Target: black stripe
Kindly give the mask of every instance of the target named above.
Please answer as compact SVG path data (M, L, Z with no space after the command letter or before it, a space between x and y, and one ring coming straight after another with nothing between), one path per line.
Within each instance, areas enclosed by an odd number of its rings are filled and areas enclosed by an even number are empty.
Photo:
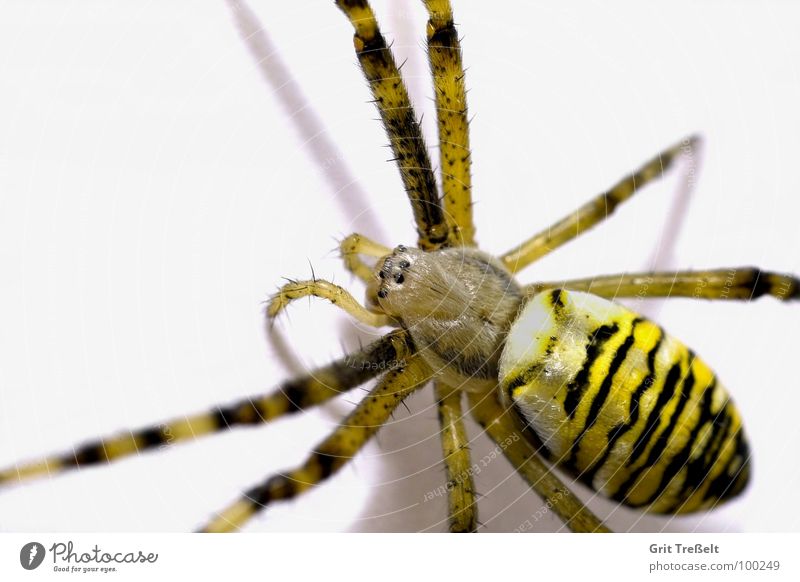
M717 414L713 422L713 430L705 448L695 460L689 462L687 469L687 475L684 486L686 490L686 497L699 488L708 477L717 459L718 453L726 439L733 423L726 404Z
M646 465L651 466L656 463L658 459L667 446L668 442L677 426L683 411L690 397L695 383L695 379L692 368L692 363L694 359L694 355L690 350L689 355L687 373L682 382L682 388L679 400L667 426L659 436L650 452Z
M586 358L581 369L576 375L572 382L567 385L567 392L564 401L564 409L570 419L574 418L578 406L587 388L591 369L593 365L601 353L603 345L619 331L619 326L615 322L612 326L604 325L598 328L593 335L589 335L589 342L586 349Z
M665 469L660 483L658 487L645 504L651 503L668 487L670 483L680 471L687 463L690 457L692 449L701 430L711 418L711 408L713 392L716 382L713 378L711 384L704 390L701 402L699 415L692 429L685 445L673 458ZM680 503L687 499L681 494L676 497L675 502ZM682 485L682 492L684 488Z
M287 403L287 413L293 413L301 411L307 406L306 399L308 388L305 381L289 381L282 386L281 391L285 398Z
M152 427L138 432L139 439L143 442L143 448L150 448L158 446L165 443L166 439L161 427Z
M213 423L216 431L223 430L229 427L234 421L235 416L233 408L227 408L219 407L209 412L209 418Z
M629 467L633 465L645 451L655 430L660 421L660 415L663 409L674 395L677 383L681 376L681 367L679 361L670 368L663 387L653 408L648 415L644 428L635 442L631 455L624 466ZM617 491L612 495L616 501L624 502L629 490L633 486L641 471L637 470L633 472Z
M770 293L772 289L768 276L759 269L754 267L745 270L745 281L741 284L751 291L750 299L754 299Z
M269 487L266 485L260 485L250 489L245 492L244 497L250 501L254 506L265 506L271 501L271 495Z
M74 454L65 456L62 460L65 464L81 466L96 464L107 460L103 443L99 442L85 445L75 450Z
M276 475L271 477L265 482L249 489L244 493L244 498L256 506L262 507L268 505L272 500L279 499L284 499L292 497L296 494L296 489L294 481L282 475Z
M334 456L320 451L314 451L306 465L310 465L315 462L317 463L320 469L320 481L329 478L337 468L337 460L341 460L341 457Z
M533 381L538 376L541 365L537 363L530 366L506 383L506 389L508 397L511 402L515 401L513 394L513 391L517 388L525 385Z
M552 289L550 296L552 306L557 315L565 306L562 297L562 289Z
M529 376L529 372L537 367L535 366L524 371L507 383L507 391L508 395L512 402L514 401L513 395L513 391L517 388L526 384L527 384Z
M457 44L457 31L452 20L450 20L441 27L435 30L428 41L429 45L435 45L447 48L454 48Z
M628 418L625 423L612 428L607 436L608 444L602 457L582 474L582 479L591 485L597 472L605 463L612 452L617 441L626 433L635 426L639 418L641 397L647 390L655 384L655 359L664 339L664 333L659 326L659 338L647 355L648 369L648 374L637 387L631 398Z
M632 474L626 482L617 493L626 497L640 475L645 471L657 463L661 455L664 451L689 398L695 382L692 370L692 363L695 356L690 350L689 353L687 373L683 378L682 387L678 401L668 424L656 439L645 462L639 467ZM646 503L640 503L635 506L643 505Z
M686 460L686 476L675 502L665 513L674 513L683 502L688 499L691 495L707 476L713 463L709 465L707 461L709 457L715 458L717 449L724 438L730 424L730 418L727 413L727 407L725 404L715 415L700 425L700 431L706 424L711 423L711 433L706 440L704 447L693 460ZM706 389L712 392L711 398L713 402L713 392L717 386L717 380L715 376L713 383ZM711 412L709 407L709 416Z
M800 279L795 278L791 277L787 285L786 286L788 290L784 298L782 299L800 299Z
M642 320L637 318L632 321L631 330L629 334L617 349L599 389L592 399L589 410L582 429L571 445L570 456L564 464L567 468L575 469L581 440L597 421L601 409L610 394L613 378L624 362L630 349L634 343L634 336L636 327Z
M743 451L747 456L742 457L743 461L742 466L732 476L729 472L730 462L723 470L710 484L704 496L704 500L713 499L721 501L728 499L734 496L745 487L749 479L749 469L748 464L749 452L749 448L744 438L742 429L740 428L736 435L736 447L735 451ZM736 453L729 460L736 458Z
M663 409L668 403L673 398L678 381L681 375L681 369L679 361L673 365L670 369L654 406L648 415L645 425L642 431L634 444L631 455L625 465L629 467L634 464L644 452L656 428L660 422L660 416Z

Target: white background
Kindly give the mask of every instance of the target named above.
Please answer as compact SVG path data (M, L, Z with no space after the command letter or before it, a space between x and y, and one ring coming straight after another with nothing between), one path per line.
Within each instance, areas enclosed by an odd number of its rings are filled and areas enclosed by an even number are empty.
M351 27L331 2L57 2L5 0L0 12L0 465L64 449L91 437L166 419L268 389L282 379L351 350L371 336L323 301L293 305L268 342L262 303L285 277L321 276L345 284L360 298L364 290L344 272L333 250L337 239L357 229L389 245L414 243L410 212L373 106L351 47ZM468 74L478 238L484 250L502 252L581 204L661 149L698 130L707 140L701 175L678 237L656 254L662 230L680 222L671 211L679 173L644 192L605 224L521 274L523 282L646 269L657 254L659 267L695 268L746 265L799 273L800 121L798 6L785 2L570 3L456 2ZM349 408L358 390L320 411L115 464L0 492L0 526L7 530L191 530L264 475L297 464ZM800 485L797 356L800 307L765 298L752 304L673 300L636 305L701 354L718 372L742 409L754 450L754 482L742 499L711 514L677 519L648 517L595 498L592 507L621 531L791 531L800 529L800 513L792 501ZM444 530L444 499L423 500L444 482L431 391L416 395L352 466L318 491L267 512L251 525L252 530ZM555 531L561 526L551 514L535 520L541 504L501 458L477 475L482 522L488 531L513 531L530 519L534 530ZM425 17L417 1L374 2L395 49L433 145L434 115L423 47ZM470 422L476 460L492 449ZM286 81L278 59L286 63L298 85Z

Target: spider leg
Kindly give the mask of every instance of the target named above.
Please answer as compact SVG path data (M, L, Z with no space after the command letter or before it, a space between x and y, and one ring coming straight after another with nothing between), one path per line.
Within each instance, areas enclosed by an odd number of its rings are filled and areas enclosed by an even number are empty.
M526 286L523 290L526 296L531 296L545 289L561 288L590 292L605 298L628 297L688 297L710 299L748 300L769 295L781 300L800 300L800 279L792 275L769 272L752 267L738 267L699 271L652 272L608 275L558 282L538 283Z
M606 219L621 204L633 196L640 188L662 176L682 154L688 155L696 148L700 141L699 136L693 136L683 140L657 155L634 172L621 180L610 189L594 198L567 216L503 255L501 259L510 271L517 272Z
M473 415L476 421L483 427L516 469L532 487L564 522L572 532L606 532L610 531L544 463L537 450L517 428L513 418L508 411L501 406L495 393L484 394L470 392L469 397Z
M449 532L475 532L477 527L477 507L475 498L469 442L464 428L461 401L462 393L437 382L435 388L439 420L441 428L441 441L446 469L448 501Z
M346 268L364 282L367 283L374 277L374 268L365 263L360 259L359 255L365 255L378 258L391 254L392 250L358 233L353 233L341 241L340 246L340 252Z
M318 405L373 378L389 363L403 360L412 354L410 338L405 331L397 331L386 335L361 350L313 371L306 376L286 381L273 392L248 398L231 404L217 406L206 412L101 439L75 448L70 452L0 470L0 485L51 475L69 470L117 460L127 456L158 448L164 448L180 441L193 440L197 437L222 431L237 425L256 425Z
M405 364L386 373L378 385L365 397L336 430L323 440L313 451L306 461L299 467L281 474L276 474L250 489L238 500L219 513L202 528L202 532L231 532L239 529L259 511L274 501L291 499L330 477L345 465L389 419L391 414L404 399L430 379L431 372L419 357L412 356Z
M411 203L417 227L420 248L431 251L448 241L448 228L439 197L426 145L406 88L392 54L380 30L372 8L367 0L336 0L336 4L350 20L355 30L354 41L356 53L363 72L368 82L389 138L394 157L398 164L405 189Z
M379 327L395 325L395 320L387 315L370 311L359 303L349 292L339 286L324 280L293 281L283 286L272 298L267 307L267 315L272 320L293 301L308 296L314 296L326 299L364 324L374 327Z
M445 215L449 228L449 241L451 245L461 245L474 246L475 229L472 215L469 131L464 71L459 38L453 19L453 13L450 0L423 0L430 16L427 27L428 56L433 79L437 114L442 184Z

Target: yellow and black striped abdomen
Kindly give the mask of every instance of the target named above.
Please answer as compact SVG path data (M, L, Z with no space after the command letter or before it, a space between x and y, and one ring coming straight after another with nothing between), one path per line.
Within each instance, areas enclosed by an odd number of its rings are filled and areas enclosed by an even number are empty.
M682 343L664 332L658 325L617 304L590 294L563 290L547 290L530 299L511 328L500 362L500 385L504 395L549 451L552 460L604 495L629 505L660 513L682 513L708 508L741 492L749 478L749 452L739 412L709 367Z

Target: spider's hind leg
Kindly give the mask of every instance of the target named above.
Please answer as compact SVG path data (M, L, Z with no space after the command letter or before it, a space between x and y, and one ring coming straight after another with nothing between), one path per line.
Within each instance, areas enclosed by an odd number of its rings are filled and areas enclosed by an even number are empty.
M783 301L800 300L800 279L792 275L765 271L752 267L739 267L699 271L650 272L607 275L559 282L539 283L527 286L523 290L527 297L546 289L561 288L578 291L585 291L608 299L625 298L686 297L719 300L749 300L764 296L771 296Z
M389 419L392 413L408 395L424 385L432 373L416 355L385 374L381 381L358 405L337 429L320 443L301 466L281 474L273 475L260 484L248 490L241 498L219 513L202 528L202 532L231 532L240 528L259 511L274 501L291 499L327 479L344 466Z
M474 418L485 430L520 474L533 489L573 532L606 532L610 531L545 464L537 450L517 428L509 410L504 409L498 401L495 393L469 393L470 404Z
M697 149L701 141L699 136L690 136L657 155L634 172L630 174L606 191L595 197L572 213L503 255L500 259L511 272L515 273L591 228L609 217L619 205L627 201L645 185L660 178L683 155L687 156Z
M412 352L411 342L406 331L396 331L370 344L359 351L311 372L305 376L287 381L273 392L249 398L227 405L217 406L204 413L193 415L105 438L74 448L71 452L49 457L0 470L0 486L97 464L106 463L146 451L170 446L175 443L222 431L237 425L256 425L318 405L371 379L389 364L409 357Z
M440 433L447 478L446 488L448 496L448 507L449 529L450 533L475 532L477 527L477 508L473 475L474 469L472 465L468 439L464 428L461 402L462 394L461 390L454 390L438 382L435 387L439 421L441 429Z

